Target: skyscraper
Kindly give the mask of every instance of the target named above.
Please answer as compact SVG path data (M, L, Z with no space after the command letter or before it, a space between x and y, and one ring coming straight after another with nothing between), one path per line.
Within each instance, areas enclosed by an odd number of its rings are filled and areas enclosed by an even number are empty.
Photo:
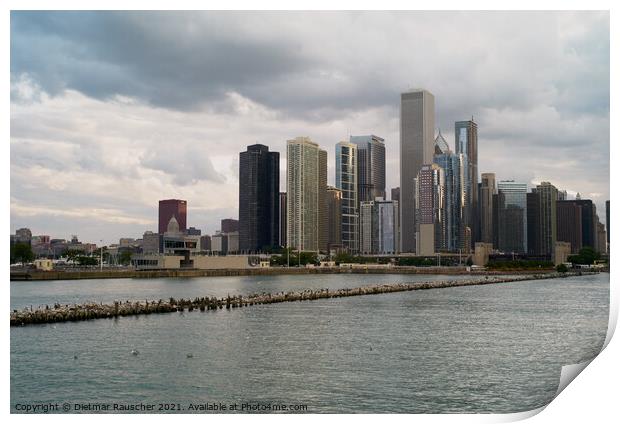
M610 200L606 200L606 232L607 242L608 246L607 247L609 252L610 240Z
M526 194L527 208L527 235L528 247L527 251L528 255L537 256L542 255L543 248L542 247L542 232L541 199L541 193L534 191Z
M495 181L495 173L483 173L481 176L481 181L479 197L480 234L481 235L480 240L485 243L493 243L493 196L496 192Z
M382 254L394 254L398 253L399 244L398 239L399 235L398 228L399 211L398 210L399 205L398 201L383 201L375 200L376 218L376 237L376 248L375 253Z
M527 196L527 184L516 182L512 181L500 181L498 184L498 249L506 253L523 253L527 252L528 245L527 240Z
M582 246L582 209L580 204L573 200L557 201L556 204L557 238L558 241L569 242L571 245L571 253L576 254L578 253Z
M401 94L400 113L400 219L401 236L400 240L401 252L415 252L416 246L415 235L416 231L415 214L415 190L414 181L424 164L432 164L434 149L435 108L434 96L426 90L413 90Z
M279 246L279 152L269 152L269 147L259 144L247 146L247 150L239 154L239 250L243 252L253 251Z
M164 234L167 230L168 224L171 218L174 217L178 223L180 232L185 232L187 228L187 200L169 199L159 201L159 211L158 234Z
M349 142L357 145L357 173L358 201L367 201L379 198L385 199L385 150L384 139L374 135L369 135L365 136L351 136Z
M438 248L445 233L446 228L445 215L445 179L444 170L438 165L433 163L429 165L423 165L415 181L415 192L416 250L417 255L426 256L434 255Z
M373 231L376 225L374 221L374 212L375 201L362 201L360 204L360 216L359 251L363 254L371 254L375 252L375 249L373 245L374 237Z
M440 166L444 170L445 186L445 201L444 206L445 214L444 218L445 226L442 236L436 243L438 250L442 251L457 252L461 247L461 242L460 238L461 230L461 212L462 208L461 199L461 183L460 160L458 155L451 151L447 143L439 131L439 133L435 140L435 148L434 163Z
M340 249L342 246L342 192L340 189L333 187L328 187L327 190L328 216L328 251Z
M239 221L235 219L229 218L225 219L221 219L221 224L220 231L223 233L227 233L238 232L239 230Z
M327 228L326 224L327 216L326 188L327 174L327 153L308 137L298 137L287 141L287 242L289 247L295 249L303 251L318 251L326 248L327 240Z
M279 246L283 247L287 247L287 240L286 236L287 232L287 197L286 192L279 192L279 208L278 212L279 232Z
M540 209L538 213L540 217L539 225L536 234L539 239L535 244L540 246L539 254L552 258L555 250L555 243L557 239L556 203L559 197L559 190L549 182L542 182L531 190L534 193L538 193L540 201L539 206Z
M342 191L342 211L341 215L342 223L342 243L345 248L354 253L358 252L359 246L359 221L358 175L358 168L357 164L358 156L358 148L357 144L343 141L336 144L336 187Z
M478 132L477 125L473 120L455 122L455 138L456 154L462 153L466 156L467 170L467 181L466 189L468 196L468 201L465 226L470 228L472 236L472 243L480 239L479 225L478 221L479 217L478 212L478 174L477 170L478 166Z
M396 187L391 189L391 200L394 201L400 201L400 187Z

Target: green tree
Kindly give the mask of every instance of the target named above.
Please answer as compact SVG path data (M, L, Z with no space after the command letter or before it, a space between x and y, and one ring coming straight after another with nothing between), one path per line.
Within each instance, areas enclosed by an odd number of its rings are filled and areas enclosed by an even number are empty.
M557 265L556 270L561 273L565 273L569 270L568 269L566 265L562 263L562 264Z
M471 255L469 258L468 256L467 263L466 261L467 266L471 266L473 265L473 261Z
M30 262L34 259L34 255L30 245L23 243L15 243L11 248L11 263L19 262L24 263Z
M77 256L76 260L80 266L93 265L98 265L98 259L94 257L88 256Z
M78 250L72 249L68 249L65 253L68 262L75 263L78 257L82 255L82 252Z
M128 251L124 251L120 253L119 258L119 263L123 265L129 265L131 261L132 252Z

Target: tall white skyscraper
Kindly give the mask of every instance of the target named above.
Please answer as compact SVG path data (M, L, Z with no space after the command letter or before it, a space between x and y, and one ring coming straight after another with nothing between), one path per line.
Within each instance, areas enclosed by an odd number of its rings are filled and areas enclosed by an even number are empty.
M415 214L415 190L414 181L423 165L432 163L434 150L435 110L434 96L426 90L413 90L401 94L400 117L400 219L401 236L400 240L401 252L415 252L416 246L415 235L416 231Z
M308 137L299 137L287 141L287 246L302 251L312 251L327 250L327 199L326 195L327 185L327 152L322 149Z
M342 141L336 145L336 187L342 191L342 198L341 202L342 208L341 218L342 222L342 245L350 252L357 253L359 249L359 212L358 183L358 146L354 143Z

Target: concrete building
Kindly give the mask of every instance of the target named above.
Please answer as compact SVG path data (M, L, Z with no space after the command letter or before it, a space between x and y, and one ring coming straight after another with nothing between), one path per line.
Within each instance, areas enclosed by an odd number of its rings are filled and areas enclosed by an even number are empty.
M319 148L318 144L311 141L309 137L298 137L287 141L287 243L290 248L303 251L314 251L327 250L328 229L327 224L327 152Z
M163 252L163 234L154 233L151 231L146 231L143 235L142 250L143 254L157 254Z
M490 243L476 242L474 251L473 264L477 266L486 266L489 260L489 256L493 249L493 245Z
M168 224L171 218L174 217L179 225L179 229L181 232L185 232L187 228L187 201L185 200L173 199L159 200L159 214L158 233L163 234L166 232Z
M571 245L567 242L558 241L555 243L554 254L554 265L556 266L560 264L568 262L568 257L571 253Z
M493 230L493 195L497 193L495 185L495 173L483 173L481 176L481 182L479 196L480 233L480 240L485 243L492 244L494 239Z
M557 232L556 203L559 199L559 190L549 182L542 182L531 191L538 194L540 200L539 209L540 222L536 234L539 240L537 242L540 246L540 255L546 256L550 258L553 257L553 252L557 238Z
M413 90L401 94L400 111L400 223L401 232L400 241L401 246L400 252L416 252L415 191L414 181L424 164L432 164L434 149L435 107L434 95L425 90Z
M360 249L359 244L360 240L359 229L359 218L358 175L358 144L343 141L336 144L336 187L342 192L342 204L341 219L342 227L341 234L343 247L352 253L357 253Z
M221 255L225 255L228 251L228 238L227 234L218 231L213 235L211 237L211 252L215 254Z
M391 189L391 200L400 202L400 187L396 187Z
M211 236L209 235L202 235L200 238L200 251L203 252L210 252L211 250Z
M239 153L239 249L243 252L254 252L279 246L279 183L279 152L269 152L269 147L259 144L247 146L247 151Z
M385 199L386 194L385 189L385 183L386 179L385 172L385 148L384 139L375 135L366 135L364 136L350 136L349 142L357 145L357 175L358 201L370 201L378 198Z
M333 187L328 187L327 190L328 216L328 251L337 250L341 249L343 247L342 242L342 192L340 189Z
M443 230L436 243L437 251L452 252L458 252L462 247L461 235L465 233L461 227L462 223L461 217L463 209L461 181L461 169L460 167L462 155L457 155L449 148L448 144L440 132L435 140L435 146L434 163L438 165L443 169L445 181L444 226Z
M526 253L528 248L527 235L527 184L510 180L498 182L498 249L505 253Z
M445 175L443 169L438 165L433 163L429 165L423 165L417 177L414 181L415 193L416 254L420 256L433 256L441 244L441 240L446 230L446 223L444 218L445 212Z
M374 205L374 201L362 201L360 204L360 234L359 253L364 254L370 254L374 253L373 242L373 231Z

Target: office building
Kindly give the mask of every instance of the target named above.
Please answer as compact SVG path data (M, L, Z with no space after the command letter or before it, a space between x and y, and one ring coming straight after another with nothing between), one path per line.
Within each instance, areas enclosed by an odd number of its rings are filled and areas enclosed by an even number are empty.
M143 254L157 254L163 252L163 234L154 233L151 231L147 231L143 234L142 245L142 250Z
M606 206L606 229L607 245L607 249L609 252L610 240L610 200L607 200L605 204Z
M434 163L443 168L445 182L444 225L445 223L444 231L436 244L438 251L451 252L458 252L461 247L461 233L463 233L461 226L462 203L461 200L461 186L460 157L463 155L456 155L449 147L440 131L435 140L435 148Z
M340 189L333 187L328 187L327 190L328 216L328 251L337 250L342 249L342 192Z
M374 135L367 135L365 136L350 136L349 142L357 146L357 175L358 201L369 201L378 198L385 199L385 183L386 179L385 172L385 148L384 139Z
M498 186L498 249L505 253L526 253L528 248L527 235L527 184L511 181L499 181Z
M573 200L556 201L557 239L558 241L570 243L571 253L578 254L580 249L582 248L582 209L580 204Z
M270 152L268 147L260 144L256 144L247 147L247 151L239 153L239 249L243 252L254 252L279 246L279 177L280 173L279 166L279 152Z
M187 201L185 200L173 199L159 200L159 215L158 230L159 234L164 234L167 230L168 224L171 218L174 217L179 226L179 231L185 232L187 228Z
M203 252L207 252L211 251L211 236L209 235L202 235L200 238L200 251Z
M229 219L222 219L221 222L221 226L220 231L223 233L230 233L234 232L239 231L239 221L235 219L227 218Z
M373 244L373 233L374 227L373 223L374 217L374 201L362 201L360 204L360 211L359 218L360 222L359 245L359 252L362 254L372 254L375 250Z
M358 148L357 144L343 141L336 144L336 153L335 157L336 161L336 187L342 192L342 199L341 203L342 207L341 218L342 227L341 234L343 247L352 253L357 253L359 249L359 221L358 175Z
M536 236L540 239L535 243L540 246L539 254L553 259L553 253L557 239L556 203L560 196L559 190L549 182L542 182L531 190L539 195L540 200L539 209L540 220Z
M201 234L201 230L197 228L193 227L189 227L186 232L189 235L196 235L200 236Z
M415 180L423 165L432 163L434 150L435 106L434 96L426 90L413 90L401 94L400 113L400 220L401 234L400 238L401 252L416 252L416 231L415 212L416 208L415 195Z
M528 245L527 254L533 256L539 256L543 255L542 240L542 233L541 198L541 194L535 191L526 194L527 236Z
M396 187L391 189L391 200L394 201L400 201L400 187Z
M467 183L464 188L467 193L467 202L465 217L465 226L470 229L472 237L472 243L480 239L478 204L478 130L477 125L473 120L455 122L455 149L457 154L464 154L466 158L466 163ZM473 243L469 246L473 248Z
M327 214L327 152L322 149L308 137L299 137L287 141L287 243L290 248L303 251L318 251L327 249L328 229L326 224Z
M374 233L376 234L375 253L380 254L394 254L398 253L399 243L398 237L399 237L398 225L399 215L399 205L398 201L393 201L375 200L376 231Z
M481 180L479 194L479 205L480 227L480 240L484 243L493 244L494 237L493 232L493 195L496 194L495 179L495 173L483 173L481 176Z

